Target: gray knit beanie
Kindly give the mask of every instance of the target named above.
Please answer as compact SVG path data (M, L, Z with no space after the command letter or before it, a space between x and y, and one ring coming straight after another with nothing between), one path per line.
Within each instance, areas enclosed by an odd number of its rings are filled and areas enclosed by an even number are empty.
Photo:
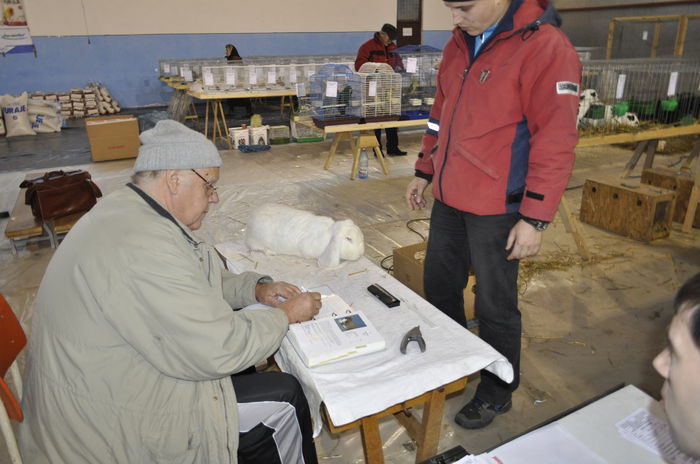
M223 164L218 151L214 144L201 134L173 120L161 120L152 128L140 134L141 146L134 167L134 172L165 170L180 170L219 167Z

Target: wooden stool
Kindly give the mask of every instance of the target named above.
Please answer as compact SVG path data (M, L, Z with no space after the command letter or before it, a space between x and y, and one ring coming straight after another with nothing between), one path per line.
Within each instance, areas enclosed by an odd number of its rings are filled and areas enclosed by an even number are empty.
M350 179L355 180L358 170L361 152L362 148L372 148L380 164L385 175L389 175L389 171L385 163L384 157L379 143L373 131L361 131L355 146L353 165Z
M350 141L353 152L353 162L350 180L356 180L362 148L368 148L373 149L385 175L389 174L380 146L373 131L362 131L355 142L350 132L336 132L325 164L324 169L328 170L333 159L335 153L340 142L346 139Z
M281 95L280 109L280 113L281 117L284 113L286 107L290 109L290 114L294 112L295 110L293 100L293 96L289 95L283 95L282 97Z

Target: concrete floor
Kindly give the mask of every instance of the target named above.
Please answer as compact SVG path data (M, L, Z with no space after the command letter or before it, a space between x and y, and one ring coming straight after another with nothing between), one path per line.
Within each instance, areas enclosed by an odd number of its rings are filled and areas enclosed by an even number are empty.
M463 431L452 421L455 414L471 397L479 378L472 379L463 393L447 399L441 434L440 452L460 444L474 454L484 451L620 383L634 384L656 398L661 382L650 363L665 342L665 329L671 317L671 299L680 285L700 268L700 230L684 235L676 223L670 237L644 244L583 224L583 229L594 256L590 264L579 260L574 242L558 217L545 233L543 249L538 257L521 262L520 305L523 315L523 349L521 386L514 396L514 409L481 431ZM270 152L250 154L222 151L224 162L220 183L220 204L213 208L199 235L212 244L241 238L249 212L264 201L276 201L337 218L352 218L365 233L367 257L377 264L397 247L419 242L421 238L406 227L406 221L428 216L429 212L410 212L403 203L403 192L413 173L412 165L420 146L420 133L401 133L401 147L410 151L407 157L389 159L391 173L385 177L371 158L369 179L349 181L351 161L349 155L337 155L329 172L322 169L331 142L274 146ZM32 307L38 285L53 251L46 244L23 250L15 258L4 236L0 242L0 289L30 331ZM632 150L606 146L578 150L574 173L565 196L575 213L579 209L583 181L594 174L619 175ZM332 437L325 429L316 441L321 463L364 463L360 436L357 430ZM387 463L411 463L415 460L414 444L393 418L387 418L381 425ZM134 160L78 165L89 170L105 194L126 183ZM17 186L27 171L0 171L0 209L11 208L19 190ZM657 166L678 162L679 155L657 157ZM0 443L0 464L9 463L4 443ZM425 235L429 227L426 220L413 225Z

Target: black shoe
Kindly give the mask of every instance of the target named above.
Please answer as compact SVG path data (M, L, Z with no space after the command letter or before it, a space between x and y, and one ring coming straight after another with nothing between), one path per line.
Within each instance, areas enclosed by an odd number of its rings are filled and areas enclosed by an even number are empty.
M398 148L397 148L393 150L388 150L386 154L389 156L405 156L407 155L407 151L403 151Z
M464 406L455 417L455 422L462 427L468 429L479 429L488 425L492 422L496 415L500 415L509 411L513 405L511 401L499 406L492 405L477 398L474 398Z

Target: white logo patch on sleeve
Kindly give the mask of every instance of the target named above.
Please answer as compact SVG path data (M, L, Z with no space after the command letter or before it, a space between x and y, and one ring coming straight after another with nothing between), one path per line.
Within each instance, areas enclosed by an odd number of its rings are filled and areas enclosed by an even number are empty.
M579 97L579 85L575 83L566 81L561 81L556 83L556 90L557 94L568 94L573 95Z

